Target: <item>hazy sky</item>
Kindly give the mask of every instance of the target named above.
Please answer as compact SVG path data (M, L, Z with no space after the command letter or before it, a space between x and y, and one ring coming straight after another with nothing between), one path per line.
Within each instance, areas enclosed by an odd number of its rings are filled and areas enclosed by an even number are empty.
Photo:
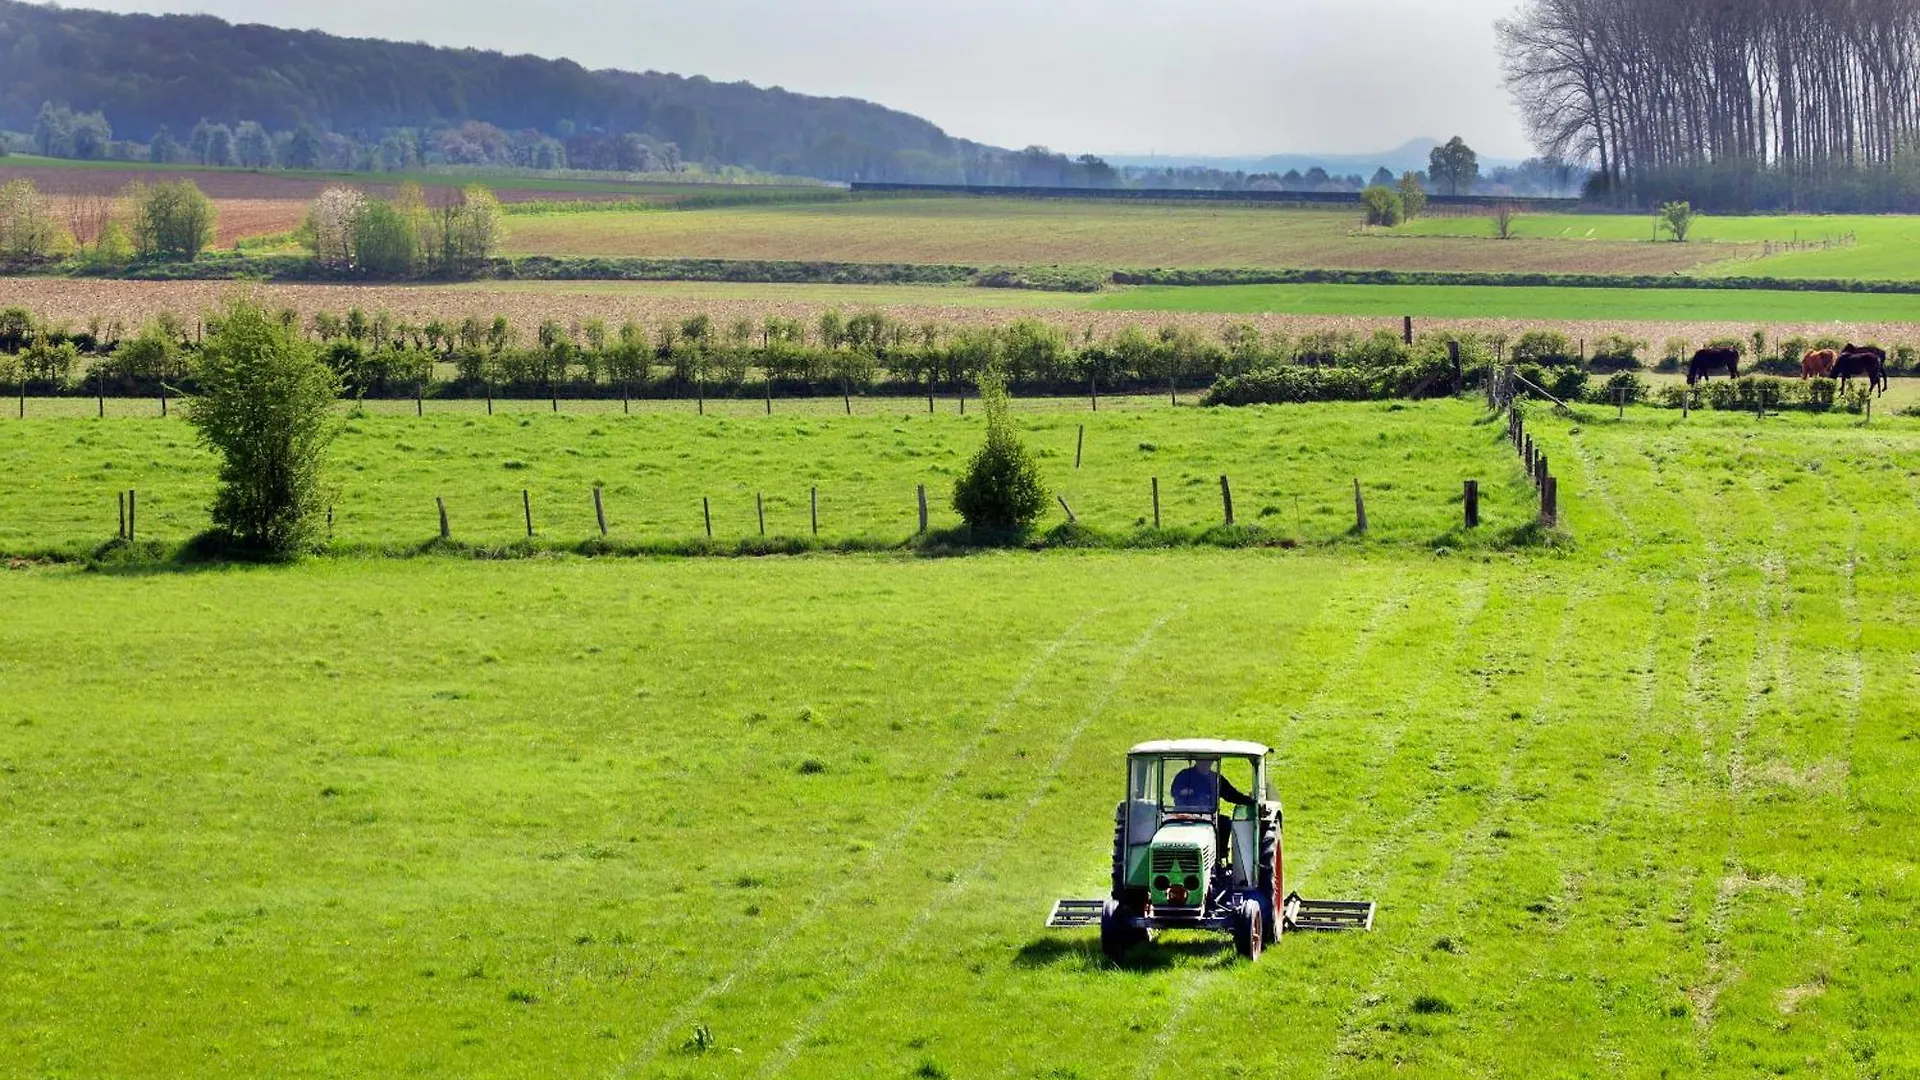
M1365 152L1388 149L1410 138L1460 135L1488 156L1523 157L1529 149L1499 79L1491 26L1516 0L903 0L70 0L68 6L151 12L182 11L347 34L569 57L585 65L706 75L817 94L857 96L922 115L955 135L1015 148L1037 143L1070 152L1244 155L1286 151Z

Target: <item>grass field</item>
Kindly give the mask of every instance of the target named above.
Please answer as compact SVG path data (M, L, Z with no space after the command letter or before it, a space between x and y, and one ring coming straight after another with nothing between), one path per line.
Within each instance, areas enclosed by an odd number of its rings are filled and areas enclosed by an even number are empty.
M1920 279L1920 217L1891 215L1818 215L1706 216L1696 220L1686 246L1701 246L1700 272L1710 275L1746 275L1791 278L1842 278L1898 280ZM1651 216L1556 214L1524 214L1514 218L1513 234L1522 239L1582 242L1654 241L1654 228ZM1492 222L1485 217L1425 217L1394 230L1399 233L1430 237L1479 237L1492 242ZM1852 237L1854 242L1825 249L1766 254L1765 244L1814 243Z
M435 403L425 419L394 403L382 414L349 421L337 448L335 537L344 544L411 546L437 535L436 496L446 499L456 539L500 547L525 538L523 490L530 491L541 537L568 545L597 535L591 489L601 485L614 541L686 541L704 536L703 496L711 506L716 540L758 536L757 494L764 494L769 536L811 536L810 489L818 488L822 539L903 542L917 529L916 485L927 485L935 530L960 524L949 504L953 482L982 438L983 422L949 398L929 417L924 398L861 400L850 417L839 399L783 403L771 418L757 399L712 404L713 416L695 416L693 401L648 403L639 415L624 415L619 402L573 403L557 416L546 402L518 402L488 418L481 402ZM1020 402L1020 423L1052 486L1086 523L1123 531L1152 522L1152 477L1160 479L1163 525L1205 527L1222 521L1219 476L1230 476L1238 520L1313 544L1341 539L1353 523L1351 481L1366 481L1373 539L1386 544L1436 542L1458 522L1462 480L1480 478L1489 537L1520 527L1532 517L1532 493L1492 436L1459 438L1473 416L1470 405L1446 402L1221 411L1168 407L1165 398L1109 399L1097 414L1084 402ZM117 491L138 490L138 537L177 544L206 529L214 464L183 420L153 418L152 402L114 402L116 415L104 421L77 418L86 402L66 401L63 418L0 421L0 468L17 478L0 489L0 554L89 551L117 532ZM53 403L35 401L32 415L46 415ZM1082 468L1073 467L1083 425ZM1046 524L1065 519L1056 505Z
M1439 557L1416 545L1305 551L626 561L319 560L289 568L149 572L7 571L0 730L0 1075L12 1076L1169 1076L1910 1075L1920 1069L1912 854L1920 838L1920 611L1913 586L1920 438L1913 425L1635 413L1627 420L1533 421L1558 468L1574 546L1536 554ZM1373 897L1382 905L1373 934L1286 939L1249 967L1213 940L1177 935L1129 971L1106 969L1090 936L1039 928L1051 900L1101 889L1123 749L1140 738L1193 733L1260 738L1278 746L1291 882L1311 895ZM1463 406L1370 418L1418 423L1465 457L1512 456ZM582 421L496 433L487 456L585 440ZM1152 418L1265 431L1321 409ZM150 441L162 424L56 422L53 431ZM109 460L110 443L68 449L35 430L49 462ZM1390 432L1361 472L1407 468ZM902 424L910 448L937 447L939 427ZM665 427L643 441L671 449L703 437ZM686 1048L697 1025L713 1034L709 1053Z
M669 215L592 213L514 218L507 246L516 253L1005 265L1080 265L1115 268L1244 267L1537 271L1658 274L1690 269L1709 257L1727 258L1728 249L1645 244L1574 245L1544 239L1494 245L1466 239L1421 239L1363 231L1359 212L1177 204L1146 206L1093 201L889 197L828 204L698 210Z

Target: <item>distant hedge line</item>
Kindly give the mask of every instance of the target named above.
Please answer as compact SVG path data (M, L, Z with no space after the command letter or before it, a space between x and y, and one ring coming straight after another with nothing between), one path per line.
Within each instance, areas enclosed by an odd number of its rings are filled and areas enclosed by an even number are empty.
M1758 290L1920 295L1920 280L1915 281L1493 272L1305 269L1273 270L1235 268L1122 270L1063 266L983 267L952 264L864 263L816 261L564 256L526 256L491 258L477 276L482 279L573 281L682 281L801 284L930 284L1090 293L1111 285L1210 286L1299 284L1725 290ZM144 280L213 280L246 279L293 282L395 280L328 269L306 255L215 254L189 262L144 262L106 268L71 262L42 262L0 266L6 273L45 273Z

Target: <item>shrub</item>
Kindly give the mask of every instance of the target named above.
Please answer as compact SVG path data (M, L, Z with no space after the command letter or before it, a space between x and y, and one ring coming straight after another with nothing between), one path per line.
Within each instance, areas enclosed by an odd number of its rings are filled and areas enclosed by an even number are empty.
M1609 404L1614 403L1616 391L1625 390L1626 403L1635 403L1649 400L1649 385L1635 372L1622 370L1613 374L1595 393L1595 400Z
M27 178L17 178L0 187L0 259L32 261L59 254L71 245L71 238L55 216L50 201Z
M1415 172L1408 171L1403 173L1399 180L1397 191L1402 203L1404 220L1411 221L1417 218L1425 211L1429 199Z
M355 261L360 268L372 274L386 276L404 276L415 272L419 258L417 235L413 223L394 205L384 200L369 200L354 219L352 226L352 242Z
M28 380L63 386L70 377L78 358L78 351L73 341L62 339L57 341L44 332L35 336L20 356L21 365Z
M180 180L149 185L142 183L131 184L123 196L131 208L133 248L142 258L192 260L213 241L218 210L192 181Z
M230 300L193 363L200 394L190 401L188 414L202 441L222 456L212 514L216 528L247 549L277 556L305 549L314 538L316 517L326 504L323 471L326 452L338 429L330 410L341 388L337 377L298 333L246 298Z
M1557 331L1543 330L1534 330L1521 335L1512 348L1512 359L1517 364L1531 364L1545 366L1569 363L1575 359L1569 337Z
M1639 351L1649 347L1647 342L1637 340L1621 335L1614 334L1601 337L1595 343L1590 365L1595 371L1619 371L1636 370L1643 366L1638 355Z
M1692 345L1686 338L1669 338L1664 344L1662 357L1654 369L1661 372L1677 372L1684 366L1692 352Z
M998 362L979 374L981 401L986 417L986 442L954 485L953 506L971 528L991 533L1021 534L1031 527L1045 509L1047 494L1036 461L1019 439L1010 420L1004 373Z
M1681 201L1662 204L1659 215L1659 230L1669 233L1676 242L1685 242L1691 227L1697 216L1688 202Z
M1378 184L1364 189L1360 199L1366 212L1367 225L1391 227L1400 224L1404 216L1404 205L1400 194L1393 189Z

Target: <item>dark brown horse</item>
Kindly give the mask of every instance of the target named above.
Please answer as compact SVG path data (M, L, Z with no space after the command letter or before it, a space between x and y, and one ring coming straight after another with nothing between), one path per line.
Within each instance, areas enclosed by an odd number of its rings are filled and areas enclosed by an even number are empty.
M1690 386L1709 377L1709 373L1724 369L1730 378L1738 378L1739 351L1732 348L1702 348L1695 353L1689 365L1686 383Z
M1856 376L1864 376L1868 379L1869 390L1883 395L1888 386L1888 379L1885 372L1886 352L1877 346L1856 346L1850 343L1841 352L1833 368L1833 377L1839 379L1844 390L1848 387L1852 378Z

